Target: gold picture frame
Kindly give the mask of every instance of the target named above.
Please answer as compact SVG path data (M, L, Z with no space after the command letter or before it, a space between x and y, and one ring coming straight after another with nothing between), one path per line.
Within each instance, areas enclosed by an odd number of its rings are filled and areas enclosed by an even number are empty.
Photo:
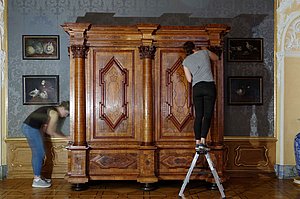
M59 35L23 35L22 38L22 48L23 60L59 60L60 58L59 37Z
M230 76L232 77L228 77L228 91L229 105L262 105L263 103L263 78L260 76Z
M23 91L23 105L37 105L48 104L57 105L59 102L59 75L23 75L22 77Z
M228 38L227 41L227 48L228 46L227 53L227 61L230 62L263 62L263 39L261 38Z

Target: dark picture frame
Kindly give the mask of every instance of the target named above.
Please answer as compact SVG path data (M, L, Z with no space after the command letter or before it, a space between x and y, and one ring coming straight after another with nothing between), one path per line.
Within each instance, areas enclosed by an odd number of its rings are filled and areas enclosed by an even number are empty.
M60 60L59 35L23 35L22 38L22 48L23 60Z
M263 38L228 38L227 43L227 48L228 46L227 53L227 61L230 62L263 62Z
M24 75L22 76L23 96L23 105L37 105L48 104L57 105L59 102L59 75Z
M229 105L262 105L263 103L263 78L260 76L230 76L232 77L228 77L228 99Z

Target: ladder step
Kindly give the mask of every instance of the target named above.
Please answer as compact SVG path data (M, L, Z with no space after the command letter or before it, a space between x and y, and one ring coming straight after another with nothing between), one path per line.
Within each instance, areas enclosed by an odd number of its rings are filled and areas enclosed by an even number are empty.
M202 172L197 172L197 174L202 175L210 174L210 172L204 171Z

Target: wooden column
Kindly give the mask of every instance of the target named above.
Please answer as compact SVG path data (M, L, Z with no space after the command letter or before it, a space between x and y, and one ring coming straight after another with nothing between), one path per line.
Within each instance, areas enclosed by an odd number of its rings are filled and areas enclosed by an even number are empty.
M154 57L155 51L156 50L155 46L141 46L139 47L140 53L140 57L143 61L143 104L144 112L143 116L144 120L143 125L143 140L141 145L148 146L154 145L153 144L153 95L153 91L152 70L152 61Z
M88 147L86 141L86 102L85 73L85 61L87 49L86 44L86 32L89 28L91 24L85 24L67 23L62 26L66 32L70 35L70 126L71 135L72 139L70 145L68 148L68 182L73 183L80 184L88 182L88 176L87 172L88 168L88 163L87 159L88 155Z
M153 126L154 122L153 116L154 112L153 101L154 101L153 96L153 81L152 72L153 66L152 62L155 54L156 48L153 44L152 34L158 29L158 25L138 25L138 29L142 34L142 45L139 47L140 57L143 61L143 123L143 131L142 139L140 147L140 173L138 177L137 181L142 183L146 183L145 189L149 189L148 183L153 183L159 181L155 174L155 151L157 148L154 144L154 128Z
M210 134L211 138L211 145L218 146L223 146L223 140L224 122L222 118L223 118L224 112L224 88L223 77L224 73L223 64L223 50L221 46L210 46L209 49L211 51L218 55L219 59L216 62L212 63L212 67L213 75L215 79L215 83L217 86L217 99L216 99L214 115L213 114L214 119L213 120L214 124L211 125L213 129L212 130Z
M83 43L83 45L71 45L71 50L73 57L74 73L69 75L75 76L74 77L74 85L75 89L73 102L72 103L74 107L74 124L73 122L74 128L74 132L73 137L74 141L73 146L86 146L86 124L85 117L86 119L85 98L85 61L86 47Z

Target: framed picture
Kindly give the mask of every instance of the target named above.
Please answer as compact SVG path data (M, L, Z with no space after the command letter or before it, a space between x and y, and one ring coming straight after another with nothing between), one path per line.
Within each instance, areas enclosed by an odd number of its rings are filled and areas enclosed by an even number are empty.
M259 105L263 104L263 78L260 76L236 76L234 77L230 77L228 78L229 104L232 105Z
M26 105L33 105L52 104L58 104L59 102L59 76L57 75L23 75L22 77L23 93L23 104Z
M22 38L22 47L23 59L26 60L58 60L60 55L59 48L59 35L23 35Z
M263 39L261 38L228 38L228 46L227 61L230 62L262 62L263 60Z

